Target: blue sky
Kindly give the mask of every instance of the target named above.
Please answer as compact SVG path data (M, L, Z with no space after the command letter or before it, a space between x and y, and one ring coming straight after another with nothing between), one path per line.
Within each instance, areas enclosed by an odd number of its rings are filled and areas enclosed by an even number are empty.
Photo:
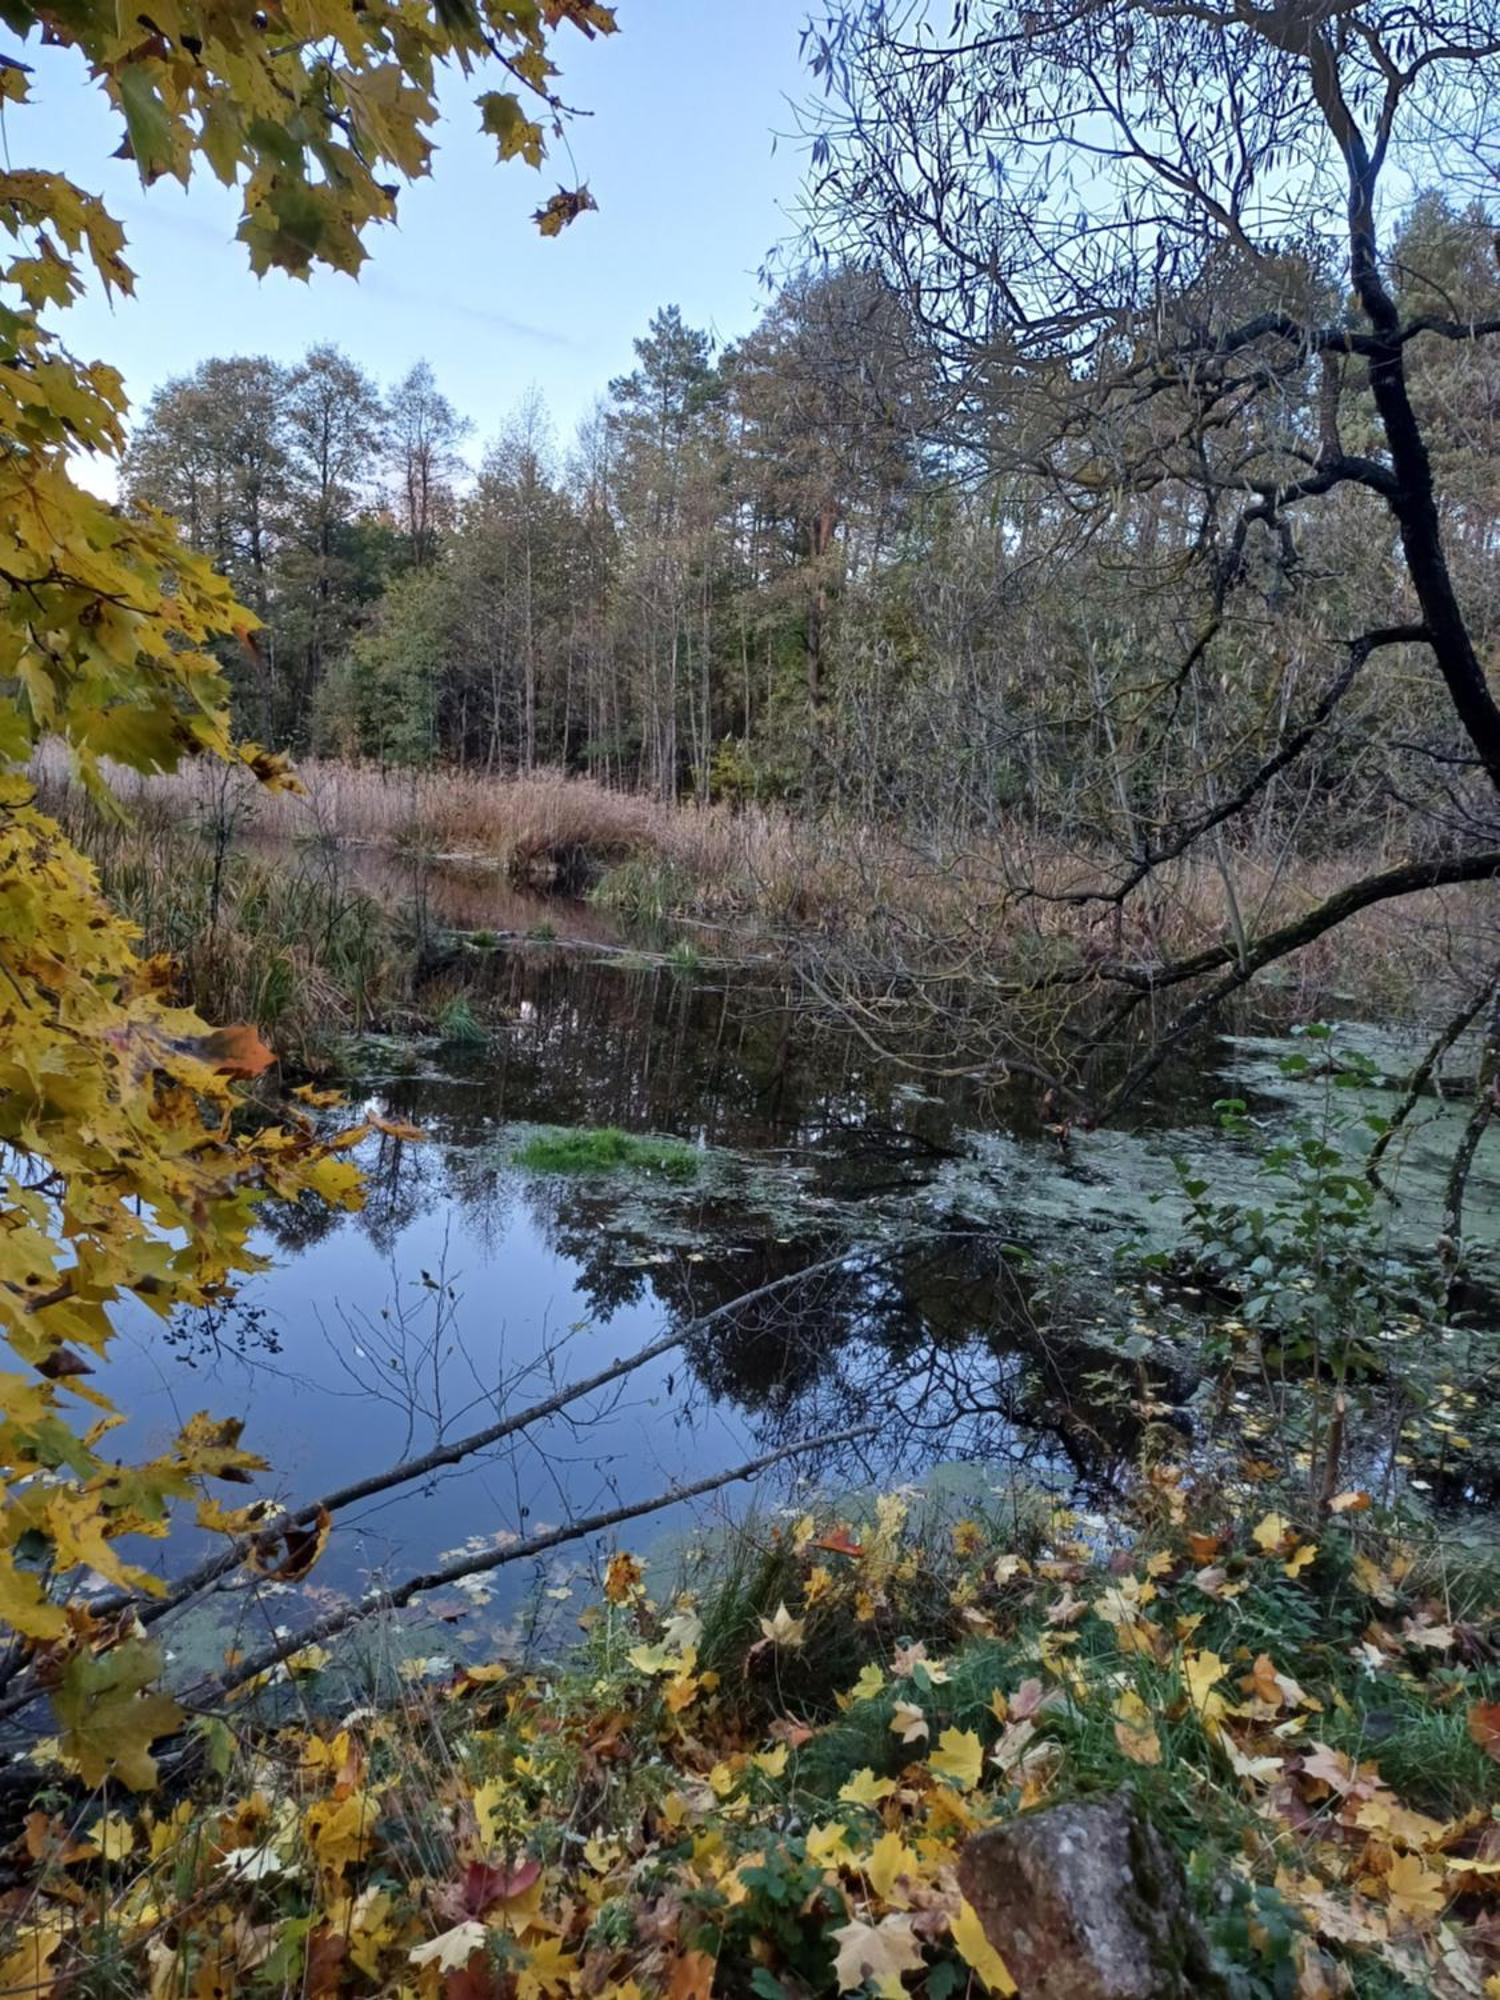
M239 206L205 171L186 192L170 181L143 192L130 165L109 158L121 136L74 54L26 48L36 71L31 108L9 114L5 136L14 162L60 169L107 201L126 229L138 296L112 306L91 296L59 320L73 351L118 365L134 401L211 354L262 352L286 362L317 341L333 341L385 382L423 357L483 441L531 384L545 395L563 440L612 375L631 366L631 343L657 307L675 301L689 320L730 339L748 327L764 297L755 273L767 250L787 235L804 162L791 132L789 101L808 94L797 47L807 0L619 0L620 34L591 44L570 30L556 40L566 98L593 112L572 127L575 175L562 155L539 175L518 164L499 166L460 78L448 89L431 178L402 191L399 226L372 233L361 279L320 271L306 285L277 274L255 280L233 238ZM560 181L587 180L601 205L555 241L540 240L529 217Z

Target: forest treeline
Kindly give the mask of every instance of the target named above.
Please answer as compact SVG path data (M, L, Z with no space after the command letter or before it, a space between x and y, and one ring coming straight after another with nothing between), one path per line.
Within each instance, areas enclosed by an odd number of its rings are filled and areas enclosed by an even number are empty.
M1129 854L1193 801L1225 796L1315 714L1317 739L1258 793L1242 824L1305 838L1361 836L1412 804L1391 777L1392 747L1420 737L1423 771L1452 744L1452 723L1412 695L1420 648L1388 644L1325 716L1318 710L1352 629L1406 616L1393 526L1372 527L1365 494L1347 488L1296 521L1284 514L1245 553L1231 603L1196 658L1210 523L1193 477L1074 477L1066 428L1036 424L1047 366L995 358L957 383L899 290L872 270L823 267L787 283L746 337L721 349L667 306L566 449L536 395L524 395L471 464L466 427L424 364L384 394L356 360L325 346L288 369L259 356L211 360L157 392L134 435L124 478L129 497L169 508L265 623L254 650L227 661L242 725L275 746L410 765L454 764L498 774L555 766L666 797L783 800L907 824L980 831L1018 814ZM1449 559L1480 637L1496 631L1500 364L1483 343L1414 345L1409 375L1438 470ZM1347 453L1375 449L1354 356L1331 385L1326 359L1310 353L1264 398L1218 414L1196 447L1251 487L1257 455L1306 448L1311 463L1333 424ZM1430 195L1415 204L1393 247L1402 311L1500 312L1494 230L1484 212ZM1339 318L1341 281L1310 254L1245 261L1221 249L1208 302L1201 277L1170 304L1182 324L1275 308ZM1087 371L1069 363L1068 392L1088 408ZM1096 361L1102 385L1122 359L1106 347Z

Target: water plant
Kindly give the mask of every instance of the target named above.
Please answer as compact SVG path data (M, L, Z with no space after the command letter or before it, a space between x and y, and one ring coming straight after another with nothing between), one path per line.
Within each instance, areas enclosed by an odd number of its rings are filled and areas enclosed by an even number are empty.
M614 1126L543 1131L521 1143L514 1155L517 1164L535 1171L578 1174L624 1171L657 1174L678 1181L690 1179L698 1172L701 1156L697 1148L676 1138L628 1133Z
M1390 1202L1368 1170L1369 1147L1388 1129L1388 1119L1366 1101L1382 1078L1370 1055L1340 1043L1331 1025L1317 1021L1297 1031L1298 1047L1278 1064L1286 1081L1313 1086L1315 1094L1267 1136L1240 1097L1215 1104L1225 1138L1256 1150L1252 1185L1230 1193L1215 1185L1213 1169L1179 1159L1174 1164L1187 1205L1179 1245L1144 1260L1157 1271L1172 1266L1205 1283L1219 1309L1208 1315L1204 1354L1229 1377L1253 1377L1275 1415L1276 1443L1305 1466L1311 1504L1327 1507L1360 1431L1390 1427L1397 1446L1404 1426L1416 1421L1439 1375L1458 1364L1448 1348L1444 1273L1439 1259L1404 1255L1392 1236Z
M460 993L449 998L440 1009L435 1024L438 1032L445 1041L469 1045L480 1045L488 1040L488 1030L475 1014L467 997Z

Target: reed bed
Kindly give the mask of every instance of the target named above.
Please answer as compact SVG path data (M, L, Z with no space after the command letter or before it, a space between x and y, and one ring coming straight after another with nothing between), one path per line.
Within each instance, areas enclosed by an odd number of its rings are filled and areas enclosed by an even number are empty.
M883 826L774 808L672 803L550 770L503 777L463 771L404 771L312 759L299 766L301 793L267 792L248 777L199 760L165 777L122 773L111 781L136 833L169 841L190 832L216 853L248 840L283 843L300 855L357 847L440 860L480 861L532 886L581 890L628 922L690 927L721 957L777 939L801 954L823 954L849 980L947 974L983 986L1097 960L1159 964L1241 932L1256 936L1405 854L1374 844L1324 857L1244 847L1167 864L1121 908L1075 897L1109 882L1109 858L1016 819L979 837L917 838ZM1299 953L1280 976L1297 992L1347 998L1404 1015L1426 1013L1494 947L1495 895L1488 885L1411 897L1369 910ZM37 762L41 792L56 809L77 812L77 794L60 753L48 751ZM302 881L320 879L305 858L289 865ZM98 851L98 827L84 843Z

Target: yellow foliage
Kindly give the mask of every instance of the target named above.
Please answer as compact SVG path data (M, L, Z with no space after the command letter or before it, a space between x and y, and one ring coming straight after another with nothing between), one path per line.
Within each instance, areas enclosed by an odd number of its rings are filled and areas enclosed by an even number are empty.
M54 1698L54 1710L62 1727L61 1746L64 1755L72 1759L85 1783L93 1786L112 1776L135 1790L147 1790L156 1782L156 1764L149 1751L154 1740L176 1729L182 1719L182 1710L169 1696L148 1691L162 1666L158 1649L133 1639L98 1657L83 1652L69 1660Z
M840 1790L838 1796L841 1802L870 1806L876 1805L882 1800L891 1796L897 1790L893 1780L877 1778L870 1767L862 1767Z
M355 1129L325 1140L309 1111L249 1131L237 1119L241 1086L275 1060L251 1029L211 1026L175 1002L172 966L140 957L136 932L105 903L92 868L35 802L28 764L44 739L62 743L77 776L106 810L115 810L102 760L152 774L199 755L240 763L270 787L293 782L279 757L231 741L222 649L253 649L255 619L161 513L106 504L74 479L74 453L122 454L127 410L119 373L68 352L49 321L94 282L107 296L133 290L121 227L98 199L47 167L25 165L30 70L11 52L0 65L6 141L0 199L0 971L0 1330L18 1366L0 1373L0 1624L27 1648L57 1645L70 1631L61 1603L84 1568L129 1593L160 1587L114 1546L125 1536L166 1533L172 1502L196 1497L214 1519L202 1480L243 1476L262 1461L238 1449L238 1427L196 1416L171 1448L146 1464L120 1467L97 1450L117 1413L79 1379L110 1344L114 1308L133 1299L161 1314L218 1300L259 1262L249 1244L261 1202L312 1193L339 1207L359 1201ZM166 0L150 19L99 0L11 16L14 43L36 36L73 50L100 91L144 186L168 175L185 184L200 164L239 193L241 238L255 270L359 269L363 231L394 216L398 182L426 172L441 70L496 70L510 88L480 96L481 116L502 157L541 163L545 130L522 109L528 97L559 127L550 38L564 21L589 36L614 31L612 10L591 0L412 0L358 7L318 0L260 16L210 0ZM135 1644L109 1665L82 1652L52 1671L64 1750L90 1785L109 1773L140 1787L154 1775L149 1745L177 1716L140 1678L153 1653ZM593 203L581 189L547 204L548 231ZM41 110L29 138L46 143L53 113Z
M1126 1689L1118 1696L1114 1706L1115 1719L1114 1732L1117 1745L1131 1761L1144 1765L1160 1764L1162 1756L1161 1743L1146 1705L1139 1693L1132 1689Z
M1017 1988L1009 1973L1002 1955L990 1942L976 1913L967 1900L962 1900L958 1914L951 1920L950 1933L955 1946L965 1961L978 1976L990 1993L1003 1996L1005 2000L1017 1993Z
M950 1728L944 1730L939 1739L939 1746L930 1756L929 1767L938 1775L964 1789L970 1788L977 1783L982 1770L983 1752L978 1733Z
M379 1814L379 1802L369 1792L357 1791L340 1801L319 1801L309 1808L303 1823L308 1843L320 1867L332 1876L340 1876L348 1865L364 1858L373 1846L375 1824Z

